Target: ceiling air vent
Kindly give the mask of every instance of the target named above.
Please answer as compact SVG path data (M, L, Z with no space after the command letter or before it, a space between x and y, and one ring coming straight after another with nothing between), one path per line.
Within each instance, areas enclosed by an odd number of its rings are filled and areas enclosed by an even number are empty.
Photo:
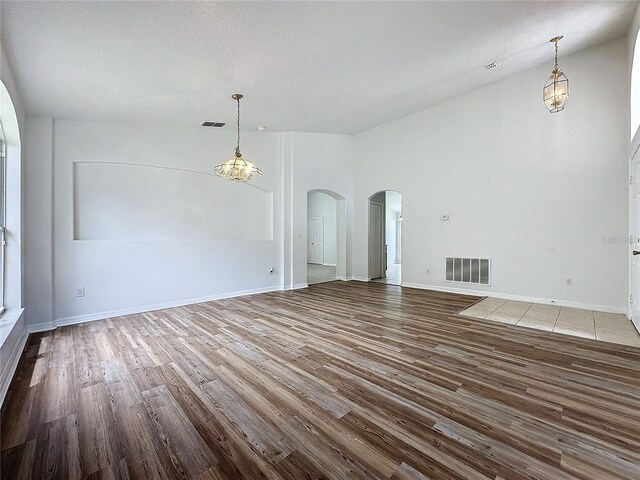
M227 123L221 122L216 122L207 121L203 122L202 126L207 127L222 127Z
M497 62L493 61L495 62L488 63L490 64L485 65L485 69L487 70L491 70L496 68L498 66Z

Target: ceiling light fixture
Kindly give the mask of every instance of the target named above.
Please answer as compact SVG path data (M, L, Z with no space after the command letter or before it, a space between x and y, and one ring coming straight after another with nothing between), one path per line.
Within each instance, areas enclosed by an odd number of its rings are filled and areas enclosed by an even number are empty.
M569 82L567 76L558 68L558 41L564 37L562 35L553 38L549 41L555 44L555 65L550 77L548 79L543 90L543 101L551 113L556 113L561 111L565 108L565 104L569 97Z
M214 173L219 176L233 181L244 182L250 181L254 174L260 176L262 175L261 170L248 160L244 159L240 151L240 100L244 96L241 94L235 94L231 97L237 101L237 144L234 158L228 160L218 165L214 169Z

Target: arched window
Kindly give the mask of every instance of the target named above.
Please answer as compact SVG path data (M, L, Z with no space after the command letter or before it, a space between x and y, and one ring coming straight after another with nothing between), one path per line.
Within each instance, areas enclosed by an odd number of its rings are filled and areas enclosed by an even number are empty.
M22 305L21 253L20 240L21 216L20 204L21 166L21 150L17 116L12 100L4 84L0 80L0 252L0 312L4 312L5 308L13 310L14 314ZM3 315L0 322L4 322L8 315Z
M640 125L640 30L636 35L635 45L632 64L631 83L630 107L631 119L631 138L633 139L637 132Z

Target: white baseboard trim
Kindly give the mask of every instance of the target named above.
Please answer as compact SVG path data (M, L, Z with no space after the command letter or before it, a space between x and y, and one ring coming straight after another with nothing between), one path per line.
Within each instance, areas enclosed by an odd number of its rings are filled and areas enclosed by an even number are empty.
M611 313L616 313L627 314L627 307L618 307L577 302L525 296L488 291L483 291L453 287L430 285L406 282L402 282L402 287L439 291L467 295L480 296L485 296L509 300L513 300L550 305L562 306Z
M28 334L27 330L25 329L18 341L15 345L13 350L10 355L9 360L4 363L4 367L0 375L0 406L3 405L4 400L18 365L19 360L26 345Z
M114 317L183 306L241 296L245 296L282 290L279 286L272 286L255 289L231 292L209 296L148 305L143 306L75 316L60 318L51 322L32 325L28 327L29 332L44 331L54 329L58 327Z
M335 267L338 266L334 263L324 263L321 265L326 266L331 266Z
M352 279L352 280L364 282L369 282L370 280L369 278L365 277L354 276L350 278Z
M299 289L308 288L309 287L308 283L302 283L298 284L290 285L289 290L295 290Z
M345 281L347 281L351 279L352 278L350 278L346 276L336 276L336 280Z
M51 322L44 322L36 324L33 324L27 325L27 331L29 334L34 333L49 331L55 329L55 325L54 323L50 321Z

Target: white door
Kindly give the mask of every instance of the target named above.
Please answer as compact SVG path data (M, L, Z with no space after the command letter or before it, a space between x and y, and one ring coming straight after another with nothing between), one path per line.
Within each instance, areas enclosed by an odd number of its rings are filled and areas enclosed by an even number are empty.
M307 240L308 244L307 253L307 262L315 264L323 264L324 260L324 244L323 246L324 232L323 217L316 217L314 218L308 218Z
M384 205L370 201L369 209L369 278L372 279L383 277L385 272L383 264L384 252L384 235L383 206Z
M630 295L631 313L632 321L640 332L640 149L637 149L631 161L630 210Z

